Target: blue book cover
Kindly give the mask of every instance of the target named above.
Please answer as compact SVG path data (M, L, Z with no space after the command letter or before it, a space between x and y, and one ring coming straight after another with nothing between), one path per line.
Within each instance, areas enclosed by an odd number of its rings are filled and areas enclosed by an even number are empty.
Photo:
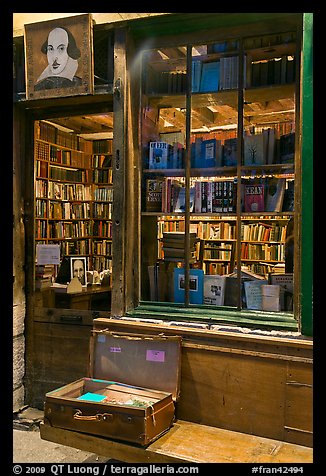
M201 167L204 168L215 167L216 165L216 153L217 143L216 139L207 139L209 140L205 140L202 142L201 155Z
M203 304L204 273L203 269L190 269L190 273L189 277L190 281L190 286L189 299L191 304ZM185 295L185 273L184 268L174 268L174 302L179 303L184 303Z
M200 92L209 92L218 91L219 87L220 69L220 61L205 63L202 64L202 71L200 85Z
M95 402L99 402L103 401L106 397L105 395L102 395L90 392L88 392L84 394L77 398L79 400L83 400Z

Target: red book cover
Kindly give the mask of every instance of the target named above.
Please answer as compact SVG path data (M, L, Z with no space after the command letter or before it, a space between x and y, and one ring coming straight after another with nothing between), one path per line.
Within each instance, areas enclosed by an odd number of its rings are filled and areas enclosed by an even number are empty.
M244 185L245 188L244 193L244 212L259 212L264 211L265 188L264 184L252 184L248 185Z

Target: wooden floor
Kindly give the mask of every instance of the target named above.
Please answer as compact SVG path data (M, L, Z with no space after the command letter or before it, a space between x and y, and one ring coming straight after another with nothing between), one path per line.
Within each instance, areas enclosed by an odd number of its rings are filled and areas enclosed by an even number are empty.
M41 438L50 441L64 445L69 446L128 463L180 463L184 462L207 463L313 463L313 452L312 448L217 428L178 420L168 432L145 448L126 443L63 429L55 428L45 424L40 425Z

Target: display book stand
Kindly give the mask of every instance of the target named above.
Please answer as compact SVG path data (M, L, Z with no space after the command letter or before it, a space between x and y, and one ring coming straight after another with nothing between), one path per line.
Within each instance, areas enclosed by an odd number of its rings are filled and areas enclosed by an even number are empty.
M179 396L181 357L181 336L145 336L140 334L132 337L127 334L93 330L90 342L90 377L85 377L45 394L44 425L126 441L145 446L159 437L173 425L175 409L175 402Z

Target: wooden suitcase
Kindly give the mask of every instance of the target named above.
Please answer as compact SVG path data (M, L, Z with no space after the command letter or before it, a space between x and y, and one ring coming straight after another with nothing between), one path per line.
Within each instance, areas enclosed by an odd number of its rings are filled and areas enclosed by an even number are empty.
M132 442L145 446L159 437L171 427L174 421L175 407L174 402L179 398L181 359L181 336L130 335L122 333L115 333L104 330L93 330L90 342L90 376L82 378L45 394L44 423L56 427Z

